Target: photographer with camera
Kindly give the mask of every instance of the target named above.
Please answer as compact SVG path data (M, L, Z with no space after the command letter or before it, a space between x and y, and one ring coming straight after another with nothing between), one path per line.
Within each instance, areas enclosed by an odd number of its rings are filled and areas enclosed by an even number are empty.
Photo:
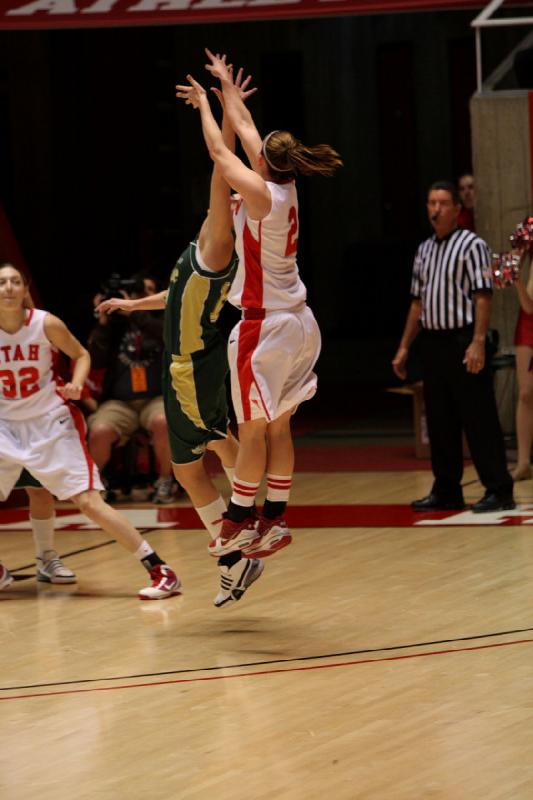
M173 477L161 386L163 340L163 318L157 313L123 311L111 317L96 313L98 322L89 335L88 346L94 369L104 371L98 410L88 418L89 433L88 442L90 452L100 471L110 462L113 446L124 446L140 427L150 434L156 458L158 475L152 500L157 504L172 503L176 497L178 486ZM105 299L116 297L131 299L149 296L158 291L154 278L138 274L126 279L115 273L101 286L101 292L94 299L95 307Z

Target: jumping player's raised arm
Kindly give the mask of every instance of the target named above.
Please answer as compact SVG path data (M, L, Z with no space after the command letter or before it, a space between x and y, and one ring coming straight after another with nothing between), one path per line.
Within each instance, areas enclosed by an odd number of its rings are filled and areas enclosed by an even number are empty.
M251 166L254 170L258 172L258 159L261 152L262 140L251 115L244 103L243 98L233 80L233 70L226 62L226 55L213 54L209 49L205 48L206 54L211 62L205 66L212 75L220 80L227 114L231 125L238 136L246 153Z
M198 241L199 248L203 258L209 268L216 271L226 269L234 248L233 231L233 221L230 204L230 187L223 174L219 165L215 161L212 173L210 188L209 210L201 229ZM233 153L235 149L235 133L229 121L225 106L225 101L221 93L217 88L216 93L223 110L223 114L221 134L225 146ZM240 69L235 80L235 88L243 102L257 90L248 88L252 76L243 79L243 71ZM188 98L191 104L192 98Z
M255 219L262 219L270 212L271 204L271 197L265 182L262 177L244 164L227 146L224 141L221 130L212 113L205 89L190 75L186 75L190 85L180 85L176 87L178 96L199 109L201 117L203 135L211 157L220 170L227 183L241 194L245 200L251 217Z
M214 270L225 269L233 251L232 218L230 203L230 186L226 181L218 164L215 162L213 167L210 185L209 208L198 237L198 244L202 257L209 268ZM224 113L222 125L222 134L224 142L230 151L234 152L235 142L235 135Z

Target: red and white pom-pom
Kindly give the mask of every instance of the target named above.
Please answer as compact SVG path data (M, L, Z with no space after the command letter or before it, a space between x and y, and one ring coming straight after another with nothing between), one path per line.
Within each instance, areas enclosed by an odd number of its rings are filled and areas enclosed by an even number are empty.
M528 216L520 223L516 227L510 238L512 248L522 252L533 249L533 216Z
M499 254L493 253L492 272L493 283L496 288L505 288L512 285L518 278L520 271L520 255L509 252Z

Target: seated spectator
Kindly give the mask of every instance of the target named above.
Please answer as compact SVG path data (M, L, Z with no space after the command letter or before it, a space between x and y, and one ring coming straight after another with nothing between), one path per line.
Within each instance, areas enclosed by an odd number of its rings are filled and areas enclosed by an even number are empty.
M89 433L88 442L89 450L100 471L110 462L113 446L124 446L140 427L150 434L156 458L158 474L153 501L158 504L172 503L176 497L178 485L173 479L161 384L163 341L163 321L162 316L151 312L123 312L112 316L99 314L97 324L90 333L88 346L94 370L102 370L103 378L99 408L88 419ZM153 293L156 288L153 279L136 277L129 281L123 281L113 275L113 290L122 297L142 297ZM95 306L103 299L102 295L96 295Z
M475 197L474 176L468 172L460 176L458 180L458 188L461 201L461 209L457 221L457 227L475 232L474 208L475 202Z

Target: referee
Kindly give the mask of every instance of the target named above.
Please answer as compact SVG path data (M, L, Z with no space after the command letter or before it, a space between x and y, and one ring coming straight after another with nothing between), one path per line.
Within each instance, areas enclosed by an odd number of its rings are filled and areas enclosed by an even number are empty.
M411 287L412 299L400 345L392 363L396 376L406 379L406 364L410 345L421 329L421 351L425 401L434 483L429 495L412 503L412 508L418 511L465 508L461 484L463 472L462 432L464 430L472 458L480 479L486 490L484 496L471 509L477 513L515 508L512 479L507 469L503 436L497 412L491 373L486 363L485 344L490 317L492 296L491 257L487 244L472 232L456 227L461 205L455 185L440 180L430 187L427 204L428 216L435 234L419 246L414 263Z

